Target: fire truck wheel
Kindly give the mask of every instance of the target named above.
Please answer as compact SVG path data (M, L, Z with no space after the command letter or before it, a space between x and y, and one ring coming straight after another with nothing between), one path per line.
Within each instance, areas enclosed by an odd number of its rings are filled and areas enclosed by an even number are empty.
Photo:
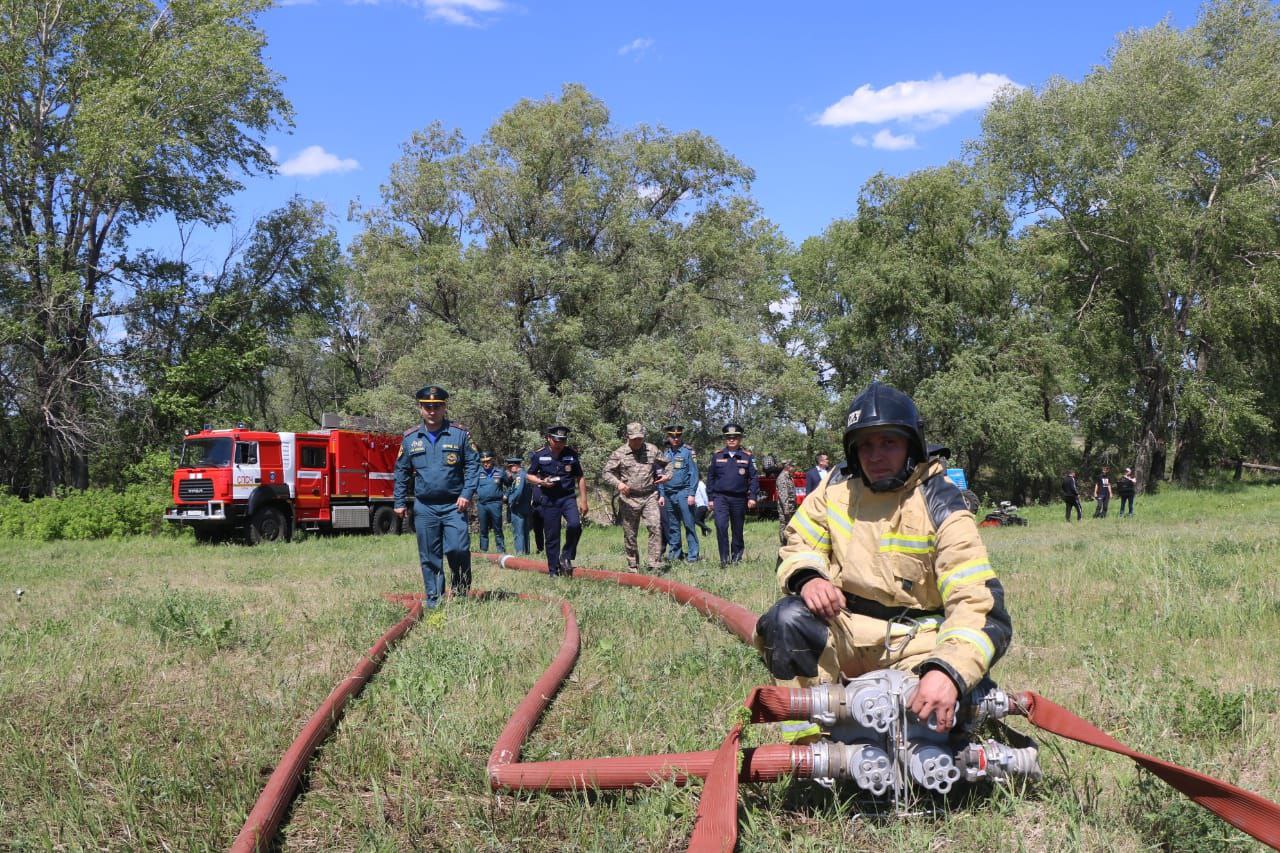
M396 532L397 519L393 509L387 506L380 506L373 512L371 524L372 532L376 535L381 535Z
M287 541L290 537L286 519L281 510L273 506L266 506L258 509L253 515L249 529L249 539L252 544L267 542Z

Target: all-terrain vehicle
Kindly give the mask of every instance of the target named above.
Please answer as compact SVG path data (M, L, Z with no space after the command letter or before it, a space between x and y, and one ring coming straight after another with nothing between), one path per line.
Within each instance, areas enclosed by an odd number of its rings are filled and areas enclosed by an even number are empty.
M1001 501L998 508L991 512L987 513L978 526L982 527L1023 526L1027 525L1027 520L1019 515L1017 506L1008 501Z

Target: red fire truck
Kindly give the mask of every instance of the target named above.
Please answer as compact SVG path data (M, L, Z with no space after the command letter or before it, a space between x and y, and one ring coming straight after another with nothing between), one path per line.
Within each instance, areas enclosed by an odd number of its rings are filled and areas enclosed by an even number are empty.
M318 530L361 529L380 534L399 531L402 526L393 511L394 467L402 436L393 433L332 428L309 432L268 432L240 425L227 429L205 429L185 436L181 461L174 474L172 486L173 505L164 513L167 521L191 526L199 541L213 541L238 531L252 542L288 540L298 528Z

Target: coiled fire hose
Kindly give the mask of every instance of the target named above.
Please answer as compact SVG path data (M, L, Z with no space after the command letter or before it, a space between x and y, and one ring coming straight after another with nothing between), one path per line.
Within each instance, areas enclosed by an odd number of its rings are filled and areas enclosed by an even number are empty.
M493 747L487 766L491 787L496 790L567 790L612 789L705 779L689 847L694 852L733 850L737 839L737 786L740 781L759 782L814 776L815 746L776 744L739 750L744 721L734 725L718 749L691 753L518 763L521 746L575 665L581 640L572 608L563 599L560 603L566 633L555 659L519 704ZM1045 731L1125 755L1225 821L1269 846L1280 850L1280 805L1220 780L1135 751L1075 715L1031 691L1015 694L1012 709ZM389 646L399 639L421 615L421 602L414 596L393 596L410 608L410 613L365 654L351 675L339 685L307 724L269 780L231 850L236 851L266 850L273 840L312 753L331 730L348 698L358 691L379 666ZM578 568L573 578L612 582L662 593L717 620L746 643L751 641L757 616L752 611L685 584L657 577ZM775 687L756 687L743 703L749 722L781 721L803 711L804 691ZM508 569L546 573L546 563L511 556L476 554ZM470 595L483 598L496 594L473 591Z

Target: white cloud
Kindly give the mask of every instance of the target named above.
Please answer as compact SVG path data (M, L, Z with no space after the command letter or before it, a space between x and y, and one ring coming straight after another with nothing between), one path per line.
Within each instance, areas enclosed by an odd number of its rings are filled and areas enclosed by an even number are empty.
M647 51L654 43L653 38L643 37L638 37L629 43L619 48L617 52L619 56L624 56L630 53L634 53L638 56Z
M856 134L851 138L851 142L856 146L861 147L866 147L870 145L870 140L865 136L861 134Z
M997 91L1006 86L1021 87L1005 75L990 73L980 74L966 73L947 78L937 75L930 80L897 82L878 90L864 84L823 111L816 123L826 126L844 126L858 124L880 124L892 121L912 121L925 126L937 126L946 123L960 113L983 108L991 101Z
M479 16L497 13L507 8L504 0L417 0L416 5L420 5L426 10L428 17L456 25L479 26Z
M878 131L874 136L871 142L871 146L876 149L893 151L913 149L919 147L914 134L905 134L899 135L895 134L890 130L885 128Z
M280 173L287 176L313 177L325 174L345 172L360 168L357 159L341 158L324 150L322 146L314 145L305 148L295 156L281 163L279 169Z

